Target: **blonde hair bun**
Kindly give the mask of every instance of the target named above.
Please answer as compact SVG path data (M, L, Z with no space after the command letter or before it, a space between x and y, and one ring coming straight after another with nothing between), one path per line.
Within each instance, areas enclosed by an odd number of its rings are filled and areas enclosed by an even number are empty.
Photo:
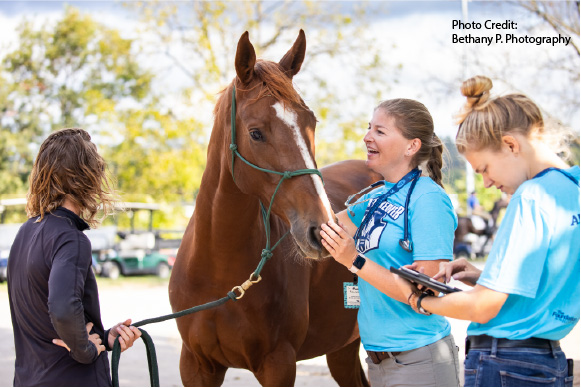
M461 93L467 98L466 109L477 109L483 106L485 102L489 99L490 93L489 93L493 86L492 82L488 77L479 75L471 78L463 82L461 88Z
M481 110L487 106L486 102L492 101L489 98L493 83L488 77L479 75L466 80L462 83L461 90L462 95L466 97L467 101L461 109L455 116L457 124L462 124L468 115L475 110Z
M544 136L544 121L539 107L528 97L520 93L516 93L490 98L490 92L493 82L486 76L475 76L463 82L461 92L468 99L461 111L457 116L459 126L456 138L456 145L459 152L463 153L470 149L479 150L483 149L500 150L502 146L502 136L506 134L519 133L527 137L534 133Z

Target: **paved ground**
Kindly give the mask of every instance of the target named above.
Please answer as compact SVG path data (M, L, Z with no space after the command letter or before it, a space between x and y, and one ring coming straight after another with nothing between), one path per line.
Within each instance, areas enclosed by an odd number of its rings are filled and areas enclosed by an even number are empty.
M171 313L167 295L167 286L162 284L153 285L130 282L124 285L121 278L116 285L100 282L100 294L104 326L108 327L126 318L131 318L136 321L155 316ZM178 367L181 342L174 320L156 324L148 325L146 329L155 342L160 372L160 382L162 386L181 386ZM14 372L14 346L6 286L4 282L0 287L0 361L0 386L11 386ZM147 362L146 353L142 341L138 341L133 348L122 354L120 365L120 386L149 386L149 378L147 374ZM330 375L323 356L315 359L299 362L297 370L296 386L337 386ZM579 365L580 347L579 324L571 334L562 341L562 345L568 357L576 359L576 375L575 386L579 386ZM227 374L224 386L259 386L258 382L250 372L244 370L230 369ZM463 361L464 349L463 341L468 323L451 319L453 334L460 349L460 355Z

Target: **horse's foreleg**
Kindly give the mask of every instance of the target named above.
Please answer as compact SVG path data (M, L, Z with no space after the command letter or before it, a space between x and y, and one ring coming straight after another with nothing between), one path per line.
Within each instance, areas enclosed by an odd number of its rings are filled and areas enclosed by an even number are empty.
M340 386L370 386L359 358L360 340L359 338L346 346L336 351L326 355L328 367L332 376L339 385Z
M221 386L224 380L226 372L228 368L218 364L212 364L208 362L204 363L204 365L197 359L195 355L188 350L185 345L182 344L182 349L180 359L180 373L183 385L196 387L205 386Z
M289 343L278 347L277 349L264 357L258 370L254 374L261 385L266 387L281 386L294 386L296 375L296 352Z

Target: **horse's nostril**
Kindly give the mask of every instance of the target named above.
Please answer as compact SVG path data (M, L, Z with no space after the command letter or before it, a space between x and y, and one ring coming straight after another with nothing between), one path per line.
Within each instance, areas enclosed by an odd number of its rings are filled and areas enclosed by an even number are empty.
M311 244L319 249L323 248L322 247L321 243L320 228L319 226L313 226L309 228L309 232L308 236Z

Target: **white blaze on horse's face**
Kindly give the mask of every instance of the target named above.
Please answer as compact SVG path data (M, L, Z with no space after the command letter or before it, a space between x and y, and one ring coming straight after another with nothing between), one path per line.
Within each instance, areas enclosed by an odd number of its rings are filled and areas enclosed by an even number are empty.
M273 106L276 112L277 117L291 129L295 140L302 156L305 162L306 168L311 169L316 169L315 164L309 153L306 143L303 137L302 137L300 129L297 123L297 113L280 102L276 102ZM323 186L322 181L318 175L310 174L311 178L314 184L316 191L320 198L327 212L329 220L333 220L333 212L331 208L330 202Z

